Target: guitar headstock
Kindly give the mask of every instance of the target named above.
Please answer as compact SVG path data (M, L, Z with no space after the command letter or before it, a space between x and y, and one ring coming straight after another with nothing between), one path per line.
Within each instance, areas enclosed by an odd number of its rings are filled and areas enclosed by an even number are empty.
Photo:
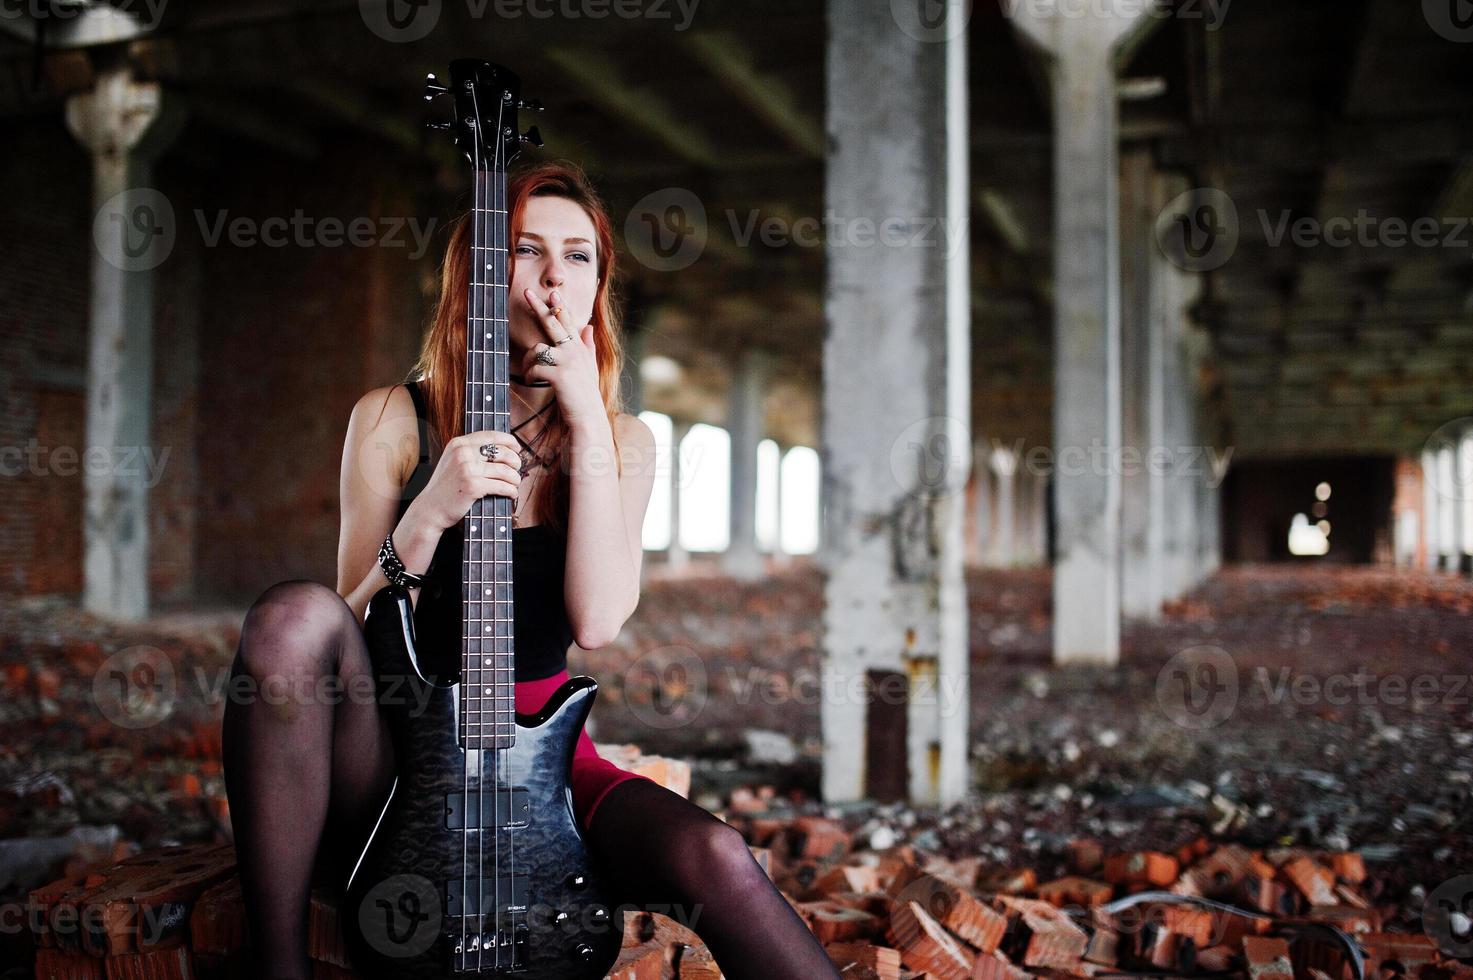
M504 171L526 142L539 147L543 144L537 127L533 126L524 134L519 132L518 114L519 110L541 111L543 107L538 100L527 101L520 99L520 77L501 65L478 59L455 59L450 64L450 80L447 86L430 73L425 88L426 102L448 95L454 106L454 119L447 121L426 121L430 128L449 130L468 161L479 170Z

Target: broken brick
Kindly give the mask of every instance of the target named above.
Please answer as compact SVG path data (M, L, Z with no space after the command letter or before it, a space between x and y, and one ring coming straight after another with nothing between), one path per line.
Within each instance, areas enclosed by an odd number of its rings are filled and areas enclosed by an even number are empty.
M1284 940L1276 937L1265 937L1251 936L1244 939L1244 954L1250 980L1294 980L1293 972L1288 943Z
M887 937L892 945L900 951L903 962L926 973L937 980L967 980L972 972L974 957L961 945L915 901L907 901L897 905L891 916L887 929Z
M1175 856L1153 851L1144 851L1131 853L1110 855L1106 858L1102 875L1105 881L1115 885L1164 887L1173 884L1178 878L1180 864Z

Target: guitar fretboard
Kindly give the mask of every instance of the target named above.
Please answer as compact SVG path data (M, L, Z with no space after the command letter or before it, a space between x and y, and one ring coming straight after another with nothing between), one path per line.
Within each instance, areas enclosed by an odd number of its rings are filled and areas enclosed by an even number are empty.
M463 522L462 585L463 660L462 679L462 740L467 750L510 747L515 742L513 575L513 500L499 495L480 498L472 504ZM466 345L465 432L509 429L509 344L507 330L509 260L505 170L477 168L472 230Z

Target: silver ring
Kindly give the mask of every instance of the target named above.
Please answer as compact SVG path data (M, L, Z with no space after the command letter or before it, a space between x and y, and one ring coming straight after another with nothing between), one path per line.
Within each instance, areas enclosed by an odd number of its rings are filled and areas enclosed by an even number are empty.
M555 366L557 362L553 356L552 347L548 346L539 351L535 359L540 363L550 366Z
M492 443L480 445L479 450L481 455L489 461L495 461L499 450L499 446Z
M574 338L571 334L555 342L555 346L560 346L568 342L572 341Z

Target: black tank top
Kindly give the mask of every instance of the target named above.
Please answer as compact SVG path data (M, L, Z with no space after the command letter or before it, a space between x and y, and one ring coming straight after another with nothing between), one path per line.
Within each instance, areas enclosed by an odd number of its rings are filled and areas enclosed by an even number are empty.
M518 682L548 678L566 667L567 650L574 640L564 598L566 539L548 525L543 523L513 529L514 680ZM457 522L440 535L429 578L415 605L416 638L430 638L443 649L460 649L462 522ZM424 488L433 472L424 397L416 381L405 384L413 400L417 417L419 450L418 462L402 492L397 514L401 518L416 495Z

